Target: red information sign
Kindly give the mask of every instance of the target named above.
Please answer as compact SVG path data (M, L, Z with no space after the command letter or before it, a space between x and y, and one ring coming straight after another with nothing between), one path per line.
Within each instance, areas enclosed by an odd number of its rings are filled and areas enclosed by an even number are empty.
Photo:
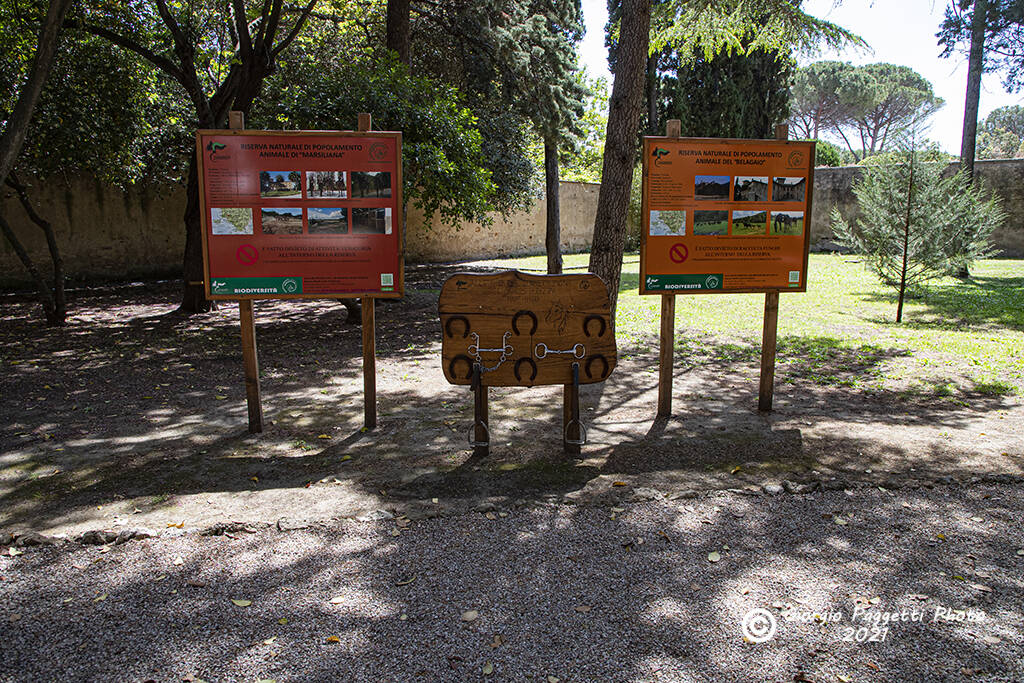
M388 132L203 130L197 133L207 297L214 299L402 297L404 284L402 199L401 132Z
M646 137L644 143L640 294L680 293L806 291L815 143L775 140L710 139Z

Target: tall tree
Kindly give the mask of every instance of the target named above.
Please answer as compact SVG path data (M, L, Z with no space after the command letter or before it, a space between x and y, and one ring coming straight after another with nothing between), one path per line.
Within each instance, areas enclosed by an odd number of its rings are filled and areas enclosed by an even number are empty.
M24 143L35 106L49 73L57 48L62 22L72 0L50 0L47 12L39 27L35 50L26 74L16 83L12 83L18 95L13 107L10 111L4 111L4 125L3 132L0 136L0 182L4 181L13 167Z
M48 77L56 54L63 20L71 0L50 0L44 20L40 23L33 53L26 74L10 73L10 94L18 93L12 107L3 106L4 127L0 139L0 183L12 188L30 217L44 232L53 265L53 287L49 285L14 232L6 216L0 213L0 229L35 282L47 323L51 325L64 325L66 312L63 266L52 228L46 220L36 220L39 216L28 202L25 187L11 172L24 146L35 108ZM15 46L15 36L9 36L5 42L10 48ZM13 17L5 16L5 28L11 28Z
M929 81L909 67L885 63L878 63L855 67L845 74L851 81L841 91L839 119L833 127L843 140L856 161L898 145L908 132L944 105L943 100L935 95Z
M1017 105L1012 105L998 108L992 111L978 129L978 136L976 148L976 159L1000 159L1024 157L1024 107Z
M395 52L399 61L405 65L410 65L410 0L387 0L385 41L387 49Z
M237 110L247 114L260 92L265 78L275 70L277 60L301 32L317 2L312 0L297 8L286 7L283 0L266 0L248 8L244 0L230 0L230 12L224 3L208 0L185 4L169 3L165 0L139 1L129 6L113 6L104 3L88 6L65 22L65 26L103 38L147 61L178 83L193 107L194 122L199 129L225 128L229 110ZM183 216L186 236L183 269L184 286L180 310L189 314L209 310L210 302L205 298L197 163L193 148L186 183L186 208Z
M945 11L944 20L937 35L942 48L941 57L948 57L962 47L966 50L968 58L968 73L961 147L961 166L973 177L982 74L987 71L1003 71L1003 86L1010 92L1019 92L1024 82L1024 3L1019 0L951 0Z
M843 103L851 99L853 92L863 92L867 86L851 64L837 61L818 61L797 70L792 85L791 116L788 122L792 133L799 138L818 139L821 133L836 128L842 121Z
M835 47L857 38L847 31L806 14L799 7L799 0L764 0L756 3L749 0L672 0L655 6L653 14L650 0L622 0L620 21L610 29L616 37L613 50L614 78L608 119L603 168L590 261L590 270L602 277L608 287L613 311L616 307L626 235L626 220L641 117L644 109L644 90L647 56L671 44L681 54L690 54L701 48L707 57L723 51L742 51L761 48L776 50L792 46L809 48L823 41ZM751 31L754 38L745 46L741 40Z
M680 119L683 136L759 138L772 136L775 124L785 121L789 115L790 83L795 65L789 50L777 51L754 49L731 53L720 53L707 58L700 49L694 55L675 59L674 73L664 79L659 105L662 119ZM749 43L753 36L749 34L742 43ZM658 131L649 134L662 134Z

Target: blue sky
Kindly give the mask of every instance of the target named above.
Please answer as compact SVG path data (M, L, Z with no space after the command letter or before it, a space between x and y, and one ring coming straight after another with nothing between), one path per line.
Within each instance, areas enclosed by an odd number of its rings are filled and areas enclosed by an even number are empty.
M801 65L820 59L837 59L857 64L887 62L909 66L930 80L937 94L945 100L945 107L933 117L930 135L946 151L959 153L966 82L966 59L960 55L941 60L935 36L942 19L947 2L938 0L846 0L836 7L833 0L805 0L804 9L813 15L830 20L859 35L867 41L872 51L850 49L838 54L831 52L801 57ZM581 57L590 75L610 78L607 68L607 52L604 46L604 25L608 19L605 0L582 0L587 32L581 47ZM1004 93L998 74L986 74L981 95L979 120L997 107L1024 103L1024 96Z

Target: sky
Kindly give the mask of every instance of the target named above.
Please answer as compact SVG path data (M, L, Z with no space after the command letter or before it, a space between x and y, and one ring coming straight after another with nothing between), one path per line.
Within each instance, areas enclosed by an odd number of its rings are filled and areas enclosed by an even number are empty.
M936 141L945 151L959 154L966 84L966 56L955 55L947 59L940 58L935 35L941 23L946 0L846 0L836 8L833 0L804 0L804 10L815 16L829 20L859 35L869 44L871 51L852 49L839 53L829 51L799 58L801 66L820 59L835 59L860 64L885 62L909 66L931 82L937 95L947 103L931 120L930 138ZM607 20L606 0L582 0L587 31L581 49L581 58L591 76L610 78L607 68L607 52L604 46L604 25ZM983 81L980 103L979 121L997 107L1024 103L1024 96L1007 94L1003 89L998 74L986 74Z

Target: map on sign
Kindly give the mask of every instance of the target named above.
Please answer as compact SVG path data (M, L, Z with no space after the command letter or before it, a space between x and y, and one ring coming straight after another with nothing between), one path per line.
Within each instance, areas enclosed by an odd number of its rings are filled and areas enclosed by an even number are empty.
M251 208L211 208L211 226L213 235L230 235L234 234L253 235L253 213Z

